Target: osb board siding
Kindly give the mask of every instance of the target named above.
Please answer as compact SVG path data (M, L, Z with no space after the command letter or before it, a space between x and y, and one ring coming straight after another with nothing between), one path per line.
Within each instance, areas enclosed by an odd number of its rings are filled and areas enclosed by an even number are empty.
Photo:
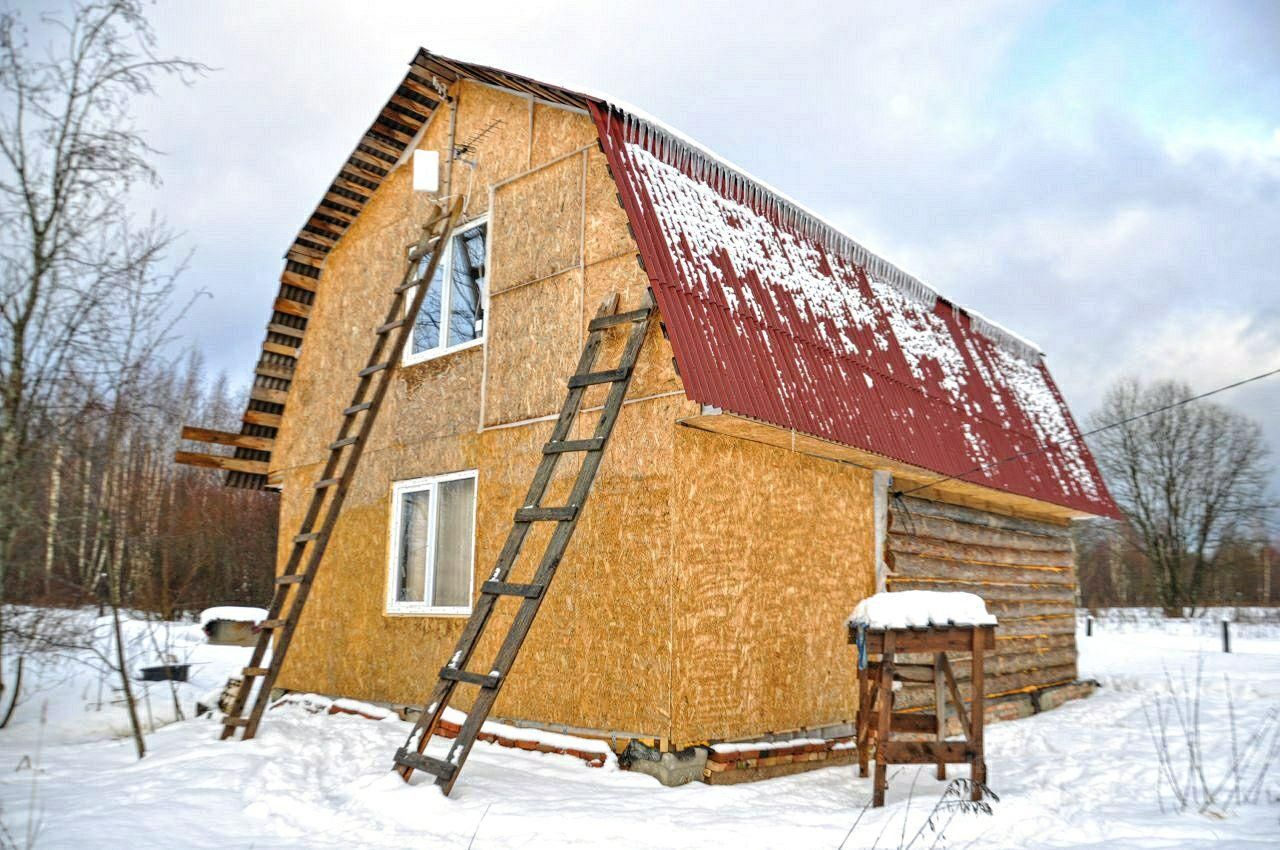
M532 113L533 131L530 165L539 165L595 142L598 134L589 117L581 113L535 102Z
M1069 532L1059 524L909 497L891 502L887 563L888 590L959 590L979 594L999 620L995 652L986 658L986 689L991 695L1072 680L1077 676L1074 607L1076 576ZM969 655L957 654L951 658L964 693L969 694ZM910 687L901 692L903 705L922 705L931 698L927 689Z
M478 470L475 588L487 578L526 491L552 423L523 421L558 411L591 315L608 291L622 292L620 309L636 308L647 284L611 189L582 185L609 179L594 154L584 153L530 174L529 102L480 86L458 86L458 139L500 117L503 121L481 147L466 214L471 219L488 204L490 181L510 181L494 192L492 283L506 271L527 285L499 288L489 297L486 341L481 345L408 367L396 367L388 396L352 486L281 679L282 687L391 702L422 701L464 627L463 618L385 615L393 482L468 469ZM669 734L671 704L672 473L675 419L697 412L674 379L669 347L654 323L629 396L634 399L625 406L583 517L542 610L495 711L502 716L659 736ZM427 216L426 201L411 191L410 168L403 165L386 181L327 261L276 460L283 473L281 563L336 429L393 287L404 273L403 254ZM572 151L592 127L586 116L534 110L533 131L540 145ZM488 672L504 627L519 604L506 599L497 610L489 639L478 648L472 670ZM539 523L512 578L528 579L553 526ZM581 456L566 455L544 504L562 504ZM443 111L426 130L419 146L448 153L448 113ZM562 204L560 227L549 227L532 243L518 229L545 220L546 203ZM542 246L569 265L561 274L541 279ZM611 331L599 367L613 366L625 330ZM599 414L587 410L574 436L586 436ZM455 188L463 191L470 168L455 167ZM470 705L470 686L462 686L459 709ZM482 419L491 424L524 423L482 431Z
M510 291L497 293L490 298L488 372L485 412L485 425L501 424L547 415L559 409L566 393L566 380L574 371L584 338L579 323L568 319L579 313L582 294L582 273L578 268Z
M528 118L528 99L471 81L464 81L451 89L457 98L457 117L454 135L456 145L473 145L452 168L452 191L468 196L464 215L471 217L487 211L489 201L487 188L494 183L526 171L529 162L530 128ZM440 149L443 163L448 157L447 146ZM442 126L448 122L438 121Z
M674 420L680 400L662 399L628 405L615 430L592 495L552 587L494 711L500 715L600 729L662 734L669 726L671 675L670 633L673 573L670 484ZM437 670L447 661L465 621L459 618L384 615L389 539L391 465L362 469L360 499L341 517L281 680L282 687L391 702L423 700ZM512 514L521 504L551 423L482 432L463 447L465 468L478 468L475 587L487 578L508 531ZM506 600L494 615L487 639L480 644L469 669L487 673L518 602ZM551 526L539 524L513 579L528 580ZM562 498L577 468L565 463L548 504ZM289 475L285 489L301 489L313 471L299 470ZM471 686L463 686L456 706L464 710L471 703ZM297 522L296 506L284 519ZM367 501L375 488L381 496Z
M873 591L874 582L873 473L748 441L681 427L676 432L674 494L676 522L673 546L676 557L675 688L673 744L744 737L850 720L854 717L856 685L853 653L847 642L844 621L858 601Z
M649 282L636 260L635 247L602 157L594 149L549 162L496 188L493 199L489 358L484 417L486 427L552 415L558 411L590 321L606 296L618 292L620 312L640 307ZM640 357L627 397L636 398L682 392L669 344L655 322ZM599 369L614 368L620 356L626 334L618 331L607 336L596 363ZM608 387L590 387L583 400L587 408L602 403ZM562 321L572 311L578 313L578 326Z

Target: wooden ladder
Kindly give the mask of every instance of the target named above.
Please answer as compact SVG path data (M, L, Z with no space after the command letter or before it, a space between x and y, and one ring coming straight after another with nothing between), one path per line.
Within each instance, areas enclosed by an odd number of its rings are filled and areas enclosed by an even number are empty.
M575 373L567 380L568 392L522 506L515 513L513 524L489 580L482 585L480 596L448 663L439 671L437 683L405 745L395 752L395 768L407 782L415 769L431 773L445 795L449 793L515 661L576 528L624 400L654 309L653 295L647 291L643 307L629 312L615 313L618 298L615 293L601 307L588 326L589 332ZM522 600L493 663L482 673L469 672L466 667L485 630L498 599L504 595ZM479 690L445 760L423 754L459 683L479 686ZM530 583L515 583L507 581L533 522L557 523ZM549 507L541 503L560 457L570 452L584 455L566 505ZM611 385L591 439L569 439L586 390L597 384ZM592 372L606 331L625 325L632 326L617 368Z
M433 279L444 251L443 239L452 231L462 211L462 198L457 199L446 209L439 209L423 227L422 235L410 251L408 267L399 285L394 289L385 321L375 329L375 340L366 365L357 374L357 385L349 405L342 412L342 421L322 473L313 486L311 501L292 544L292 551L283 572L275 578L275 590L267 618L259 624L261 630L249 664L243 671L240 688L223 722L222 740L233 736L237 728L243 728L242 739L254 738L281 668L356 469L390 383L390 377L404 350L429 287L421 284ZM258 687L249 716L242 716L256 682ZM421 276L415 273L429 251L431 256ZM274 640L269 665L261 666L269 646Z

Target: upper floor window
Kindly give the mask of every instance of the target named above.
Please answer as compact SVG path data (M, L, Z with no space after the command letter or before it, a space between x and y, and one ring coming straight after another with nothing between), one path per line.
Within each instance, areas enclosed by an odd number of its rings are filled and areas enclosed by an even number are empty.
M479 219L456 229L447 240L443 248L444 253L433 277L427 284L428 289L414 325L413 333L404 355L404 363L413 363L475 343L483 337L487 271L487 219ZM418 269L419 275L424 274L431 258L429 253L421 259Z

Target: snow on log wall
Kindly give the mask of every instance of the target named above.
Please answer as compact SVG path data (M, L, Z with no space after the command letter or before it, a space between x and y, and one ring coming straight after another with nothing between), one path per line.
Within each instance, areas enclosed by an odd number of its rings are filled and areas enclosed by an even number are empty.
M1076 676L1075 607L1076 574L1070 533L1065 526L985 512L963 507L909 497L891 502L887 560L887 589L891 591L918 590L966 591L979 595L997 618L996 651L986 656L987 692L992 695L1075 680ZM931 688L907 688L903 696L906 706L923 704L932 700ZM952 658L963 688L967 689L969 663L967 654Z

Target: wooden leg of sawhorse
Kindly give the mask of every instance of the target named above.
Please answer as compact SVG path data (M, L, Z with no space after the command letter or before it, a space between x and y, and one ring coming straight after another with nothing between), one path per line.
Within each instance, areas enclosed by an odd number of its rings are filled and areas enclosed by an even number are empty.
M935 653L934 662L934 678L936 729L936 741L940 743L946 740L946 716L945 685L943 667L944 653ZM940 756L937 762L937 780L947 780L946 764Z
M987 778L984 751L984 688L984 654L986 633L989 627L972 629L971 687L972 691L969 740L972 754L971 761L972 801L982 800L984 786Z
M873 807L883 807L887 785L887 764L885 760L886 746L891 739L891 721L894 698L893 683L895 640L893 631L887 631L885 635L880 671L876 753L876 764L873 791Z
M871 723L871 713L874 702L872 689L867 667L859 666L857 675L858 679L858 707L856 715L856 744L860 778L864 778L868 775L869 752L869 743Z

